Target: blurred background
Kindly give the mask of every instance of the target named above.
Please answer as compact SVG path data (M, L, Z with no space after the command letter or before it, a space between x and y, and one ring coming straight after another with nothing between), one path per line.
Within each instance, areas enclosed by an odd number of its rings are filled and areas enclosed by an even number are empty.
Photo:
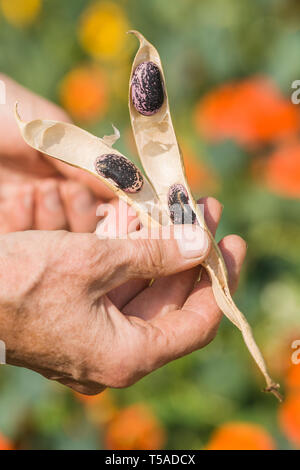
M66 109L77 124L100 136L110 133L112 122L122 131L118 147L128 157L136 159L127 106L128 82L131 64L137 45L135 38L125 34L128 29L138 29L158 48L163 62L175 127L183 152L190 184L196 195L214 195L225 207L217 238L236 232L248 241L248 253L236 301L253 326L256 338L266 357L271 372L282 385L286 397L280 406L273 397L261 393L263 382L236 329L224 318L217 339L205 349L170 364L126 390L109 390L96 397L86 397L76 394L29 371L7 366L0 369L0 449L275 449L300 448L300 366L291 364L292 342L300 337L300 107L291 103L292 82L300 78L300 3L296 0L115 0L108 1L69 0L0 0L0 69L28 88L58 103Z

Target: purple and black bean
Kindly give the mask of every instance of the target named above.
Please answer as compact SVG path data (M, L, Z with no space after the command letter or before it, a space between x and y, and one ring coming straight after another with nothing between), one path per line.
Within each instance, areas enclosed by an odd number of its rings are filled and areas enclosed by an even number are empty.
M131 193L135 193L141 190L144 182L143 177L140 171L131 161L120 155L114 154L105 154L98 157L95 162L95 168L98 174L107 179L112 181L115 186L121 189L125 192Z
M132 102L136 110L141 114L145 116L149 116L153 115L159 111L164 101L165 96L161 73L158 66L150 61L148 62L143 62L137 66L133 74L131 84L131 94Z
M189 197L187 192L184 186L180 184L175 184L171 186L168 195L168 205L170 213L170 217L174 225L181 224L194 224L196 221L196 215L190 206L189 201Z

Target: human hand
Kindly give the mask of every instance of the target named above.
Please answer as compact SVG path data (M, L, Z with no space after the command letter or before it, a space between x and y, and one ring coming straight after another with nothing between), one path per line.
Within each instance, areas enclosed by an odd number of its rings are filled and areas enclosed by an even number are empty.
M65 232L24 232L1 236L0 279L0 326L1 338L7 345L7 363L32 369L50 379L56 380L82 393L91 394L99 393L106 387L126 387L152 371L171 361L206 345L215 335L222 315L215 302L209 280L205 273L198 283L199 266L209 251L209 240L200 227L192 226L197 233L193 254L184 252L182 242L173 239L145 240L136 237L137 231L126 239L99 240L94 234L76 234ZM221 241L220 246L227 265L231 289L235 289L246 250L244 241L236 236L229 236ZM205 214L210 230L215 231L221 214L221 206L215 199L204 200ZM150 288L149 280L153 278L157 279ZM177 230L178 226L172 226L171 231Z
M23 117L29 120L41 117L54 120L69 121L67 114L57 106L32 93L1 73L0 78L6 84L6 105L0 105L0 233L31 229L51 230L68 229L77 232L90 232L95 230L97 220L96 209L100 202L106 201L112 198L112 194L99 180L79 169L73 168L43 155L29 147L22 139L14 117L14 102L19 101Z

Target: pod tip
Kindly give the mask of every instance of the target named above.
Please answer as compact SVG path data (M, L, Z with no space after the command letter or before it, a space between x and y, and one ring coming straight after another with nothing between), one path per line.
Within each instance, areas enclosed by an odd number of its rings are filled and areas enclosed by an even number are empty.
M146 39L144 37L139 31L135 30L130 30L126 32L128 33L126 34L131 34L135 35L140 42L140 43L145 42L146 42Z
M267 393L271 393L277 398L279 402L281 402L283 401L283 397L279 391L280 385L275 383L272 383L270 386L266 387L263 391Z
M139 34L138 31L134 30L129 30L125 33L127 34L131 34L138 35Z
M16 100L14 109L15 117L16 119L19 124L22 124L24 122L21 117L19 111L19 102L17 101Z

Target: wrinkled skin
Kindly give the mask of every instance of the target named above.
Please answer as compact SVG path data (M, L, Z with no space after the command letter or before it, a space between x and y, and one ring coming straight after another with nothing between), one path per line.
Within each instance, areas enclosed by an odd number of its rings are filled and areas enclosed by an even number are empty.
M7 363L32 369L51 379L56 380L82 393L95 394L107 387L126 387L166 363L205 346L215 336L222 314L216 305L208 277L204 273L200 282L195 285L199 272L199 264L208 252L192 259L182 258L175 240L99 240L94 234L74 234L62 231L48 232L34 231L1 235L0 282L0 325L1 337L7 344ZM228 269L232 290L236 287L246 248L244 242L238 237L232 235L224 239L220 244ZM221 211L221 205L213 199L207 199L205 203L207 218L211 231L215 230ZM157 278L152 287L148 287L150 278Z

